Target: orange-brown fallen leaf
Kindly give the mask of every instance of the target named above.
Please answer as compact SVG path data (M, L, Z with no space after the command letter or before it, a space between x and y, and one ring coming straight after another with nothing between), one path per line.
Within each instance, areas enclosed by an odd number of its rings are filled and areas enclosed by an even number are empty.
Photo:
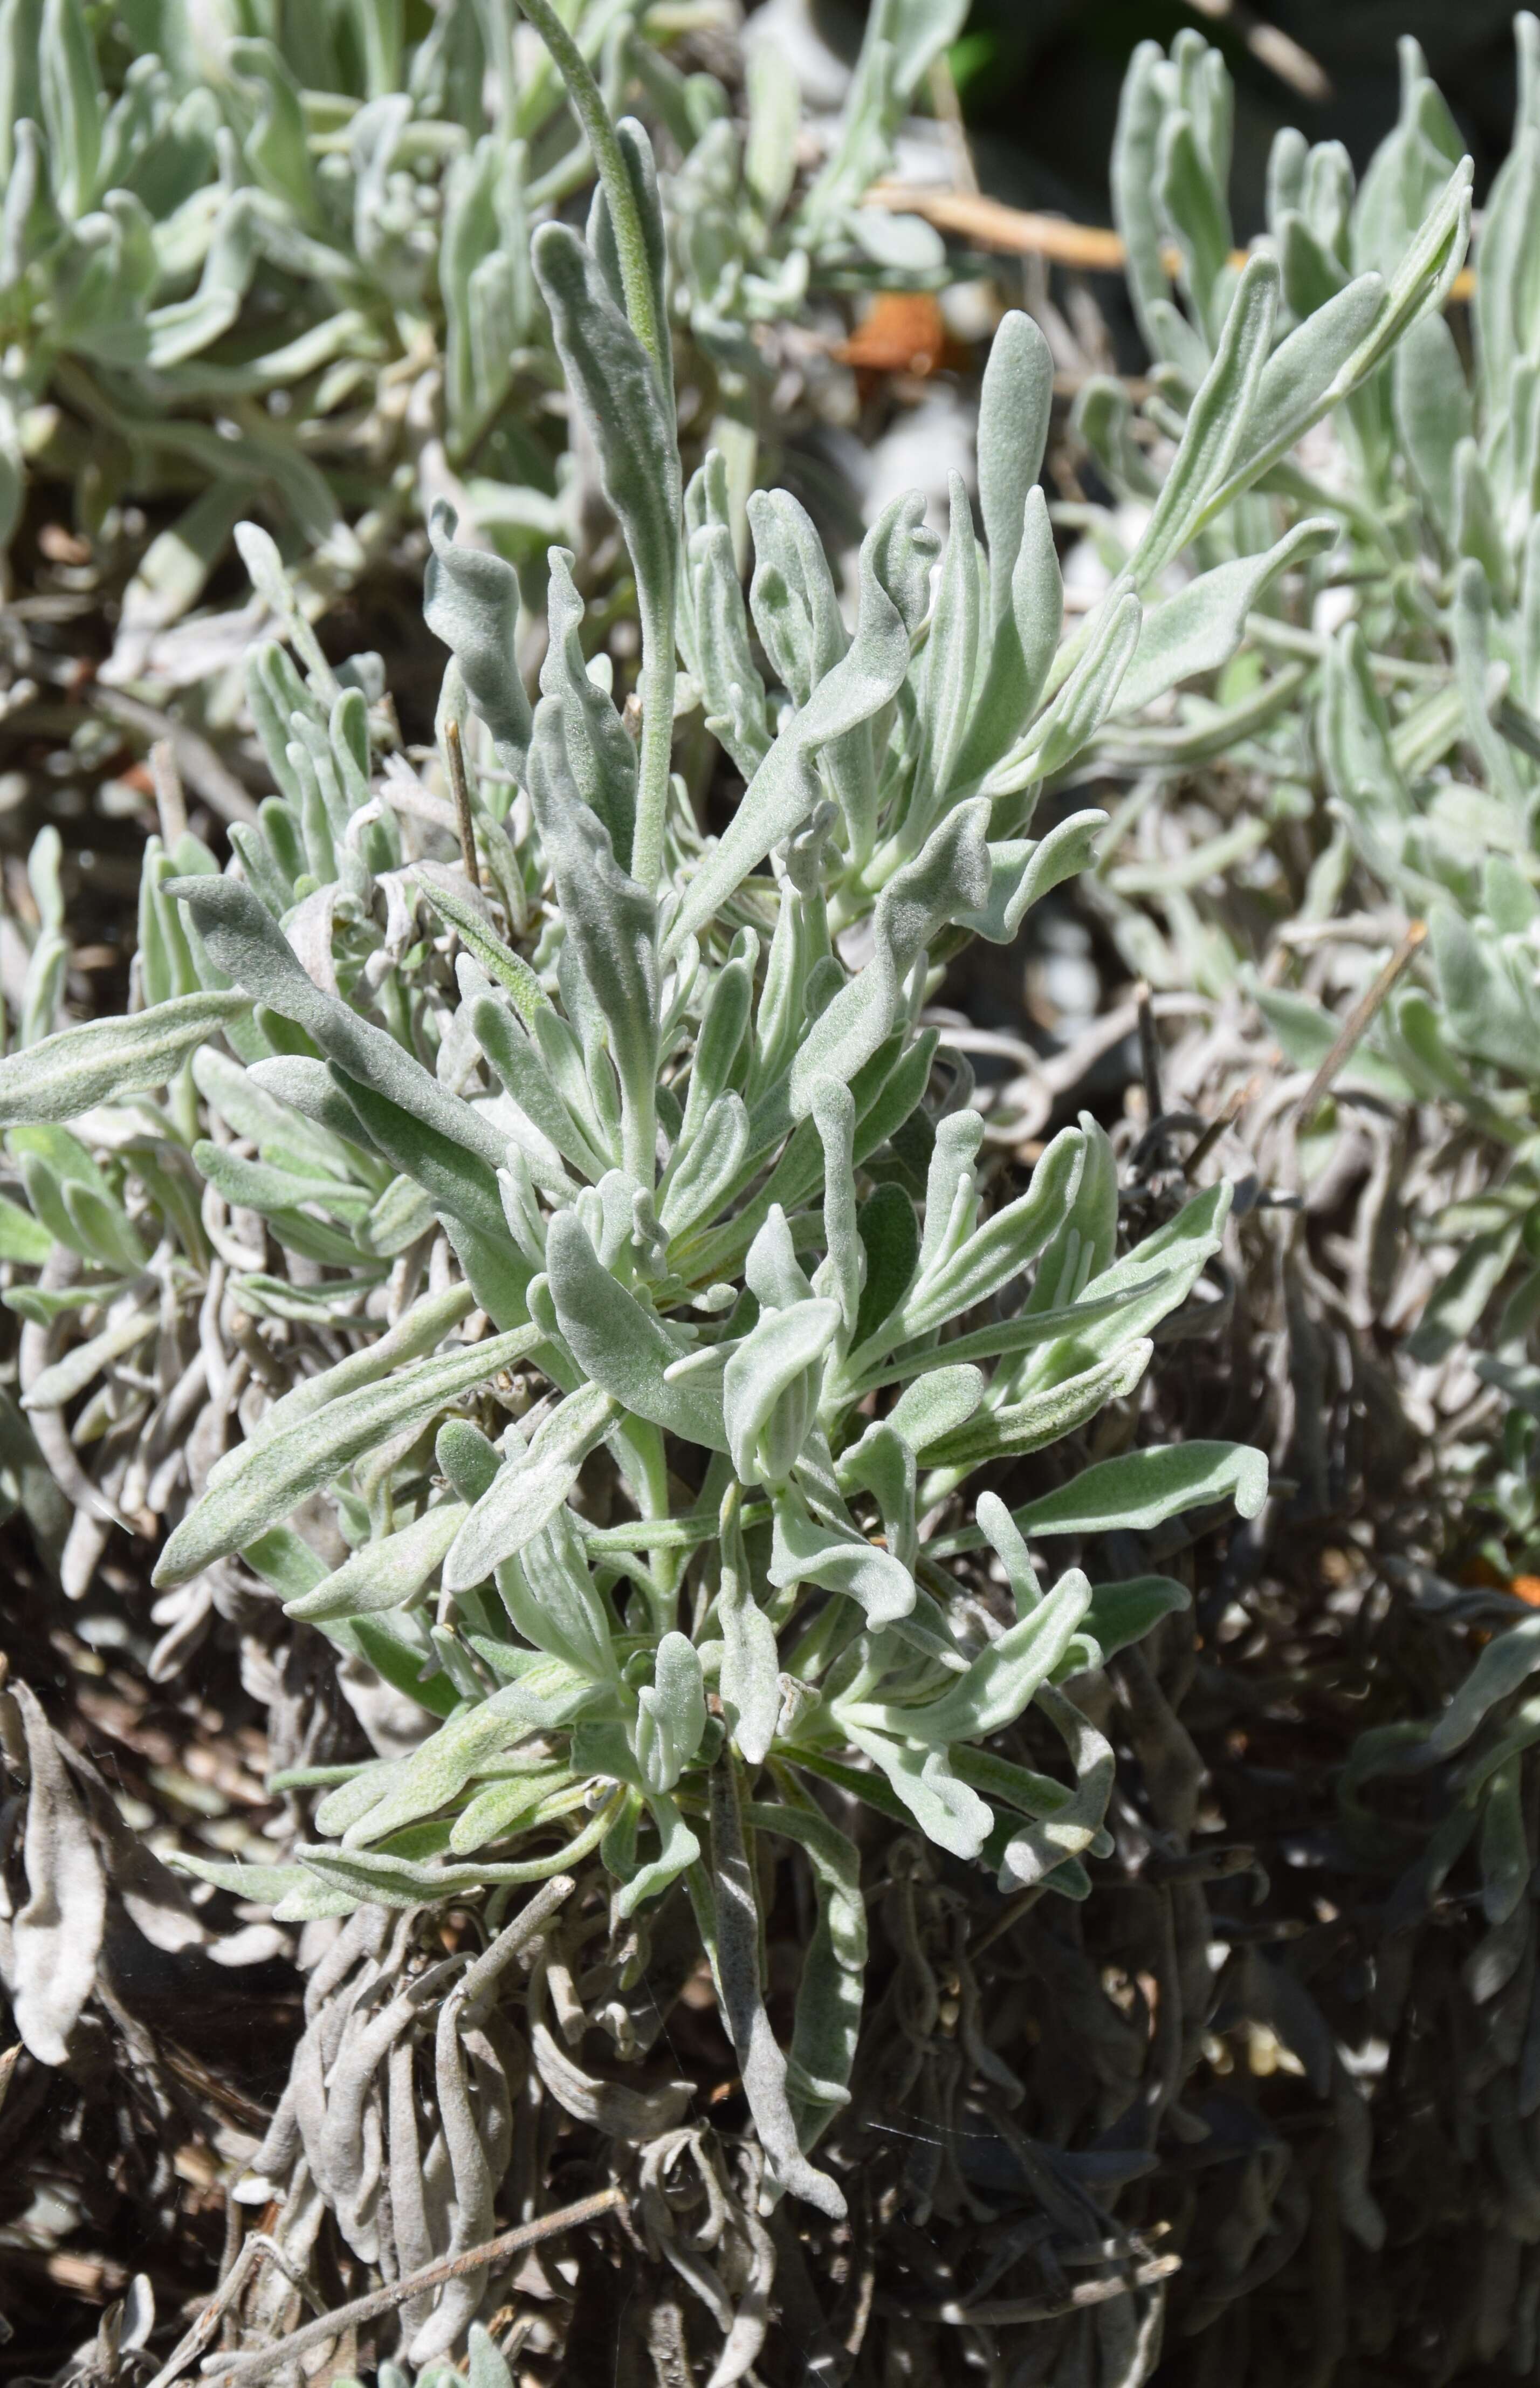
M922 378L935 372L948 357L948 337L942 310L934 295L927 293L881 292L849 338L834 351L837 360L865 373L910 374Z

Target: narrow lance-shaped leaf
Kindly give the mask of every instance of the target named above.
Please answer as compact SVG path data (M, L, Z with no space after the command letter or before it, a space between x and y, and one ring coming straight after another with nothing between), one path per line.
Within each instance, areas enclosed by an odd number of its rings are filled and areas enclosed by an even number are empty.
M1029 1263L1058 1226L1062 1213L1073 1197L1084 1162L1084 1142L1078 1129L1064 1129L1056 1137L1035 1166L1028 1191L997 1213L940 1266L923 1273L894 1320L891 1340L912 1340L997 1292Z
M744 1540L739 1497L731 1488L722 1505L720 1523L721 1574L716 1612L723 1642L719 1687L729 1731L749 1766L760 1765L769 1754L780 1708L779 1660L774 1628L756 1599Z
M1091 1601L1090 1585L1080 1569L1071 1569L1038 1605L987 1647L939 1697L918 1707L873 1707L869 1714L872 1725L933 1747L944 1747L951 1741L986 1737L1015 1720L1057 1665Z
M787 2094L786 2060L778 2046L764 2004L759 1962L761 1930L752 1867L745 1841L740 1791L731 1759L713 1767L710 1781L715 1965L725 2021L739 2061L745 2093L776 2188L797 2195L835 2220L844 2219L846 2201L831 2177L813 2166L803 2154Z
M426 1426L435 1414L528 1353L540 1340L539 1329L528 1327L409 1365L386 1383L350 1393L278 1429L237 1455L240 1463L210 1488L172 1535L155 1571L159 1585L178 1584L248 1542L366 1453L417 1423Z
M286 1602L286 1613L310 1622L323 1622L396 1608L414 1599L433 1577L467 1514L462 1502L449 1501L427 1509L420 1518L376 1542L367 1543L317 1584Z
M1212 367L1194 398L1179 450L1126 572L1136 591L1148 587L1188 542L1209 498L1222 481L1241 446L1268 354L1279 286L1279 268L1268 257L1254 256L1246 263L1232 298Z
M234 879L184 879L168 883L167 893L182 898L213 959L251 996L303 1028L328 1058L379 1096L495 1169L505 1160L504 1139L469 1106L450 1094L388 1034L314 984L275 921L248 889Z
M818 1909L817 1921L803 1961L788 2065L788 2087L801 2146L808 2152L833 2116L847 2102L847 2088L857 2051L868 1951L868 1937L858 1851L783 1768L781 1802L745 1802L744 1820L751 1829L784 1835L803 1849L811 1865Z
M538 1429L528 1447L509 1455L496 1480L466 1518L445 1562L445 1589L459 1590L481 1581L540 1532L570 1492L585 1458L597 1445L619 1414L617 1403L598 1386L591 1383L565 1398Z
M628 1169L650 1191L655 1167L657 1005L656 915L652 896L619 866L604 821L582 799L569 759L568 698L546 695L537 709L529 757L530 790L542 839L554 873L566 933L594 1001L602 1012L620 1084Z
M1134 714L1182 680L1218 669L1230 656L1244 633L1246 616L1268 584L1282 573L1326 552L1336 542L1337 527L1330 519L1314 519L1298 525L1264 554L1241 558L1199 576L1180 593L1145 613L1133 658L1120 682L1112 711Z
M515 568L494 553L455 543L456 514L442 500L433 508L428 526L431 553L425 579L424 616L427 628L452 650L475 708L490 730L503 760L520 781L524 776L532 722L530 704L517 667L515 650L521 596Z
M1084 1534L1151 1530L1188 1509L1230 1500L1242 1518L1257 1516L1266 1496L1268 1475L1265 1454L1246 1445L1197 1442L1135 1452L1091 1465L1063 1486L1012 1512L1016 1527L1025 1535ZM984 1538L975 1529L963 1529L929 1545L936 1557L979 1547Z
M95 1020L68 1028L0 1060L0 1124L65 1122L108 1100L165 1086L190 1055L226 1024L250 1010L247 995L229 991L207 991L175 997L130 1017Z
M563 1335L588 1375L630 1411L708 1448L725 1450L728 1444L718 1396L688 1380L671 1381L666 1373L682 1354L657 1317L601 1264L581 1221L569 1210L553 1218L548 1233L547 1260L552 1295Z

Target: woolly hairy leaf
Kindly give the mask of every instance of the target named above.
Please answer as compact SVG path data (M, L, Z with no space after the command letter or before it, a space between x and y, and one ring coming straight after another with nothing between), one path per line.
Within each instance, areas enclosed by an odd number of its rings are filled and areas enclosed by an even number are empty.
M1231 655L1244 632L1246 616L1268 584L1284 571L1324 553L1337 541L1337 525L1325 518L1301 523L1263 554L1238 559L1197 577L1182 592L1145 613L1133 659L1119 684L1114 711L1137 713L1181 680L1218 669Z
M967 1365L945 1365L914 1379L889 1414L886 1424L921 1455L973 1416L984 1396L985 1380L980 1371Z
M432 1351L474 1308L474 1297L468 1286L460 1285L419 1299L389 1330L332 1367L302 1379L265 1411L240 1447L215 1461L207 1480L213 1487L247 1465L247 1455L262 1442L345 1396L386 1379L399 1364L413 1361Z
M1540 1046L1540 1000L1533 985L1533 964L1522 975L1495 942L1482 939L1469 921L1450 905L1440 904L1432 914L1432 942L1440 991L1456 1038L1466 1051L1508 1069L1525 1082L1532 1077Z
M510 1454L496 1479L464 1522L445 1562L444 1580L446 1590L464 1589L480 1581L538 1533L566 1499L585 1458L597 1446L618 1414L617 1404L598 1386L592 1383L568 1395L541 1425L528 1446Z
M608 1033L609 1049L619 1075L629 1167L640 1178L652 1176L657 1031L656 914L652 896L619 866L601 816L585 805L569 761L568 698L545 695L536 711L529 757L529 787L569 941Z
M582 1224L573 1212L554 1217L548 1232L547 1263L552 1295L563 1335L587 1374L626 1408L710 1449L728 1448L719 1396L689 1380L672 1381L667 1373L682 1353L654 1313L640 1302L600 1263Z
M1152 1575L1095 1585L1090 1605L1080 1629L1088 1640L1094 1642L1103 1661L1143 1637L1165 1617L1190 1608L1192 1597L1185 1586L1170 1578Z
M1451 1756L1466 1746L1492 1708L1540 1668L1540 1620L1523 1620L1489 1643L1432 1727L1425 1747L1428 1762Z
M1013 310L1002 318L992 341L980 388L977 452L979 500L988 553L989 612L993 624L1001 624L1012 610L1012 589L1029 500L1039 473L1048 433L1052 390L1052 356L1044 335L1032 317Z
M287 1614L314 1623L401 1607L415 1598L438 1569L467 1513L462 1502L444 1502L426 1511L420 1518L391 1534L363 1546L319 1583L286 1602Z
M525 1541L519 1552L497 1570L497 1590L517 1630L538 1649L564 1661L579 1674L599 1683L612 1680L616 1666L606 1612L593 1582L571 1513L559 1505L549 1512L546 1524ZM527 1663L523 1654L512 1653L521 1667Z
M937 1698L916 1707L885 1706L851 1711L872 1726L935 1747L943 1747L952 1742L985 1737L1015 1720L1061 1660L1090 1605L1091 1588L1082 1571L1072 1569L1032 1611L994 1643Z
M1279 286L1279 268L1269 258L1252 256L1241 273L1211 366L1193 400L1178 451L1127 568L1128 580L1137 590L1149 586L1185 546L1240 450L1267 360Z
M837 1531L818 1520L795 1485L777 1494L773 1504L774 1537L769 1572L771 1584L783 1589L803 1581L851 1597L860 1604L872 1627L878 1627L909 1616L915 1604L915 1585L908 1570L890 1554L876 1549L850 1527Z
M29 1778L20 1852L26 1870L29 1895L23 1904L0 1921L0 1970L23 2044L39 2063L55 2067L68 2063L70 2039L94 1987L106 1919L106 1881L83 1804L71 1778L62 1746L28 1685L18 1681L7 1694L19 1708Z
M723 1381L723 1415L728 1446L740 1481L749 1485L783 1483L800 1454L814 1413L822 1364L842 1322L838 1305L831 1301L805 1300L783 1309L768 1308L728 1360Z
M964 1861L977 1859L994 1824L993 1811L953 1769L945 1748L925 1747L846 1716L841 1721L852 1744L880 1770L897 1799L899 1822L908 1814L937 1846ZM857 1776L846 1787L857 1789L858 1796L867 1796Z
M515 663L515 647L520 601L517 572L500 556L455 543L456 516L453 508L442 501L433 508L428 526L431 552L425 580L424 616L427 628L452 650L471 700L509 767L523 775L532 725L531 707Z
M528 1025L535 1012L551 1001L529 965L497 937L468 895L424 873L419 882L422 894L434 910L455 931L466 949L488 972L511 996Z
M325 1833L340 1833L346 1849L362 1849L433 1812L459 1793L482 1767L512 1747L529 1732L566 1723L594 1701L593 1688L563 1661L541 1655L525 1667L518 1678L446 1722L414 1752L326 1797L316 1810L317 1827Z
M388 1034L314 984L274 921L248 890L233 879L186 879L169 883L167 892L183 900L213 959L253 997L304 1029L328 1059L368 1089L450 1143L457 1144L495 1171L504 1158L503 1139L468 1106L452 1097Z
M426 1425L434 1414L528 1354L540 1340L538 1329L526 1327L466 1349L412 1363L388 1381L344 1393L243 1447L172 1534L155 1571L155 1581L165 1586L179 1583L246 1543L376 1445L415 1425Z
M837 2221L845 2217L846 2201L832 2178L807 2162L788 2100L786 2061L777 2044L765 2009L759 1969L759 1921L736 1776L730 1761L712 1768L710 1782L712 1849L710 1942L726 2025L739 2060L744 2088L774 2179Z
M1054 1231L1077 1182L1084 1160L1084 1140L1078 1129L1064 1129L1053 1139L1034 1168L1029 1190L999 1212L942 1264L927 1270L924 1266L891 1324L893 1340L909 1340L933 1330L956 1315L994 1295L1030 1263Z
M701 1661L694 1645L684 1634L673 1630L661 1636L655 1656L653 1683L639 1689L635 1747L643 1784L648 1795L658 1796L671 1791L684 1769L697 1752L706 1727L706 1712Z
M918 857L894 873L873 910L873 956L813 1023L793 1062L790 1084L792 1115L800 1119L810 1111L819 1080L847 1081L871 1059L901 1017L905 981L938 929L981 907L989 894L988 805L981 798L958 807L934 832Z
M769 1753L780 1711L781 1696L776 1636L770 1620L756 1602L737 1506L730 1493L723 1506L720 1524L721 1571L716 1613L724 1645L718 1683L728 1729L745 1760L753 1767L761 1764Z
M1248 1445L1196 1442L1136 1452L1091 1465L1063 1486L1012 1512L1015 1525L1027 1535L1085 1534L1151 1530L1188 1509L1232 1500L1238 1514L1246 1518L1257 1515L1266 1496L1268 1477L1265 1454ZM978 1546L984 1538L974 1530L965 1530L931 1546L935 1556Z
M1152 1355L1153 1344L1140 1339L1106 1359L1075 1368L1071 1374L1020 1399L986 1409L952 1433L938 1439L926 1454L934 1466L948 1470L967 1468L997 1456L1025 1454L1045 1447L1086 1422L1113 1401L1127 1396L1140 1381Z
M212 990L175 997L131 1017L101 1019L70 1027L0 1060L0 1124L63 1122L123 1095L164 1086L194 1051L226 1024L249 1011L246 995Z

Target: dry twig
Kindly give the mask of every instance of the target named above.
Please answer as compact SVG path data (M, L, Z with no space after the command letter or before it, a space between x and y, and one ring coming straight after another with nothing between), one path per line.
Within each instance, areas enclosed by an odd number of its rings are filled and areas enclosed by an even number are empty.
M471 2273L489 2268L525 2250L619 2209L625 2202L620 2189L613 2187L507 2231L479 2246L435 2263L316 2318L274 2345L242 2357L210 2377L210 2388L235 2388L235 2383L257 2381L275 2369L294 2363L300 2356L395 2309L418 2294Z

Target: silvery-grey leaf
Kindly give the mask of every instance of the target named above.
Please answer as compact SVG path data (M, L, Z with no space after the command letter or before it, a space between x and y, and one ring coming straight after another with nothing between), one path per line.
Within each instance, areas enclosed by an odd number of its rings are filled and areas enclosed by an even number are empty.
M688 2107L694 2090L684 2082L666 2084L648 2091L637 2090L623 2083L604 2080L583 2071L560 2046L545 2023L538 2022L530 2032L531 2051L539 2076L554 2099L567 2114L613 2138L639 2145L675 2127Z
M847 2212L845 2197L832 2178L810 2164L802 2152L787 2096L787 2062L775 2039L764 2004L759 1959L761 1927L751 1864L745 1841L740 1791L730 1759L712 1768L710 1779L715 1967L724 2022L739 2059L746 2098L777 2189L796 2196L838 2221Z
M769 1572L770 1582L780 1588L807 1581L859 1600L873 1628L908 1617L915 1604L915 1586L911 1575L894 1556L877 1549L851 1528L837 1532L816 1520L795 1483L777 1492L774 1502L774 1541Z
M569 756L568 697L546 694L536 710L529 765L530 791L546 854L551 864L569 946L578 959L589 992L604 1019L608 1045L620 1084L627 1164L633 1175L650 1182L654 1162L658 1017L656 915L653 896L620 866L603 819L584 802Z
M876 1050L901 1017L904 983L938 928L983 907L989 894L988 803L979 798L955 807L932 833L919 856L897 870L879 897L872 917L873 953L871 959L822 1011L805 1036L791 1068L791 1103L795 1118L808 1114L818 1080L848 1081Z
M588 1375L630 1411L709 1449L727 1449L719 1401L708 1387L669 1380L666 1372L682 1353L655 1315L638 1301L602 1265L577 1214L566 1211L553 1218L548 1233L548 1264L551 1289L563 1334Z
M509 1455L495 1481L465 1519L444 1565L445 1588L455 1592L482 1581L537 1534L566 1500L587 1456L601 1442L618 1414L618 1404L597 1385L590 1384L566 1396L540 1426L528 1448Z
M216 990L179 996L127 1019L97 1019L65 1029L0 1059L0 1117L6 1124L65 1121L125 1094L166 1085L185 1061L211 1035L249 1009L245 995Z
M774 1627L756 1599L737 1507L731 1495L723 1509L720 1532L722 1569L716 1610L724 1645L718 1684L729 1730L744 1757L752 1767L762 1763L771 1745L780 1708L779 1657Z
M456 516L453 507L441 501L431 511L428 528L432 553L425 579L424 617L428 629L452 650L471 699L512 772L522 782L532 722L531 708L516 664L515 650L520 598L516 571L503 558L484 550L455 544Z
M1052 356L1044 335L1031 317L1014 309L1005 314L995 331L980 389L977 445L979 500L988 553L990 620L998 627L1011 611L1012 578L1022 543L1027 501L1037 480L1047 438L1052 391Z
M312 1589L286 1603L287 1614L316 1622L398 1607L415 1598L436 1571L468 1513L461 1502L442 1502L411 1524L363 1546Z
M154 1580L174 1585L249 1542L344 1468L393 1436L426 1425L436 1413L529 1353L540 1341L539 1330L528 1327L454 1353L414 1362L387 1382L349 1392L246 1447L177 1528L161 1555Z
M722 1408L727 1440L740 1480L747 1484L783 1484L799 1457L815 1416L823 1366L842 1321L837 1303L810 1298L781 1310L769 1306L729 1357L723 1379Z
M505 1159L503 1139L466 1104L452 1097L389 1035L313 984L286 940L280 927L251 893L234 879L185 879L168 883L168 892L182 899L214 959L254 997L302 1026L327 1057L366 1087L495 1170Z
M38 2062L55 2067L68 2062L70 2039L94 1988L106 1920L106 1882L89 1823L54 1733L30 1687L17 1680L2 1696L13 1701L20 1720L29 1776L22 1854L29 1889L25 1903L0 1925L0 1968L22 2042Z
M917 498L894 501L861 545L859 605L855 635L847 650L813 687L806 705L784 725L741 801L730 827L691 880L667 944L670 954L705 925L770 848L794 833L815 809L821 788L811 760L820 749L866 721L894 696L909 667L911 632L897 597L908 591L888 589L883 573L892 573L897 533L917 527L923 502Z

